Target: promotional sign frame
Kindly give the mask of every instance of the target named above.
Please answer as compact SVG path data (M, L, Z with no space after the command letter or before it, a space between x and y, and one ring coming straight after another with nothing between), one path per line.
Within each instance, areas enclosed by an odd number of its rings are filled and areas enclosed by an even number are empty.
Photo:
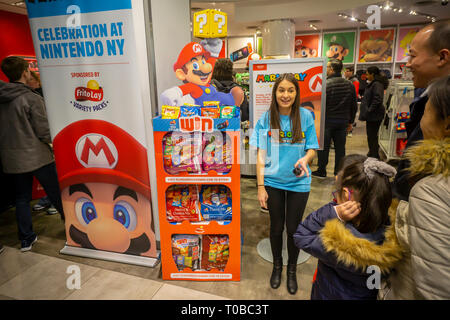
M297 40L302 40L299 38L304 37L318 36L317 42L316 55L317 56L313 58L322 57L322 34L320 33L309 33L307 34L296 34L295 37L295 49L297 46ZM294 54L294 58L299 58L306 59L304 58L295 56L295 52Z
M284 59L275 59L250 61L249 68L250 77L249 78L251 95L249 101L250 125L253 129L261 114L269 109L270 103L263 109L262 108L256 109L255 106L256 94L261 93L255 85L256 78L255 73L255 66L263 65L267 65L268 72L274 74L278 74L276 67L286 65L293 66L289 68L289 72L302 72L310 70L317 67L322 67L322 73L315 73L314 76L320 74L322 80L320 98L320 116L315 118L316 131L319 142L319 150L323 150L323 144L325 128L326 96L326 71L327 59L323 57L319 57L317 58L306 58ZM308 99L302 100L302 92L300 92L300 99L302 104L305 101L311 101ZM307 64L312 66L296 69L296 66L303 66ZM311 76L307 75L303 78L310 80ZM301 81L298 82L301 88L306 84L302 85ZM272 86L270 86L270 94L272 91Z
M103 1L73 0L62 0L57 2L27 1L27 6L33 40L40 71L62 196L65 218L67 243L60 253L153 267L159 263L151 204L151 195L147 140L147 131L144 115L143 87L133 85L142 75L138 63L140 55L137 44L136 11L134 0Z
M352 46L353 52L352 60L350 61L344 61L346 57L342 60L343 65L344 64L354 64L356 60L357 42L357 38L359 34L356 30L352 31L346 30L338 30L336 31L322 32L320 41L321 45L321 53L320 57L325 57L323 58L329 59L326 54L326 51L323 50L330 47L328 47L325 42L328 35L332 35L347 34L353 33L353 43L348 46Z
M164 159L163 138L167 133L179 131L180 127L180 119L163 119L159 116L153 119L155 154L158 191L159 219L161 234L161 254L162 276L164 280L224 281L239 281L241 272L241 226L240 211L241 207L240 190L240 118L222 119L207 118L213 125L213 131L223 131L230 137L232 161L231 170L225 174L220 174L213 170L207 173L193 174L182 172L175 175L167 173L164 166ZM166 199L166 192L168 188L175 185L221 185L226 186L232 193L232 218L230 223L219 223L219 221L208 221L192 222L185 220L178 223L169 222L167 218ZM229 240L229 256L226 266L222 272L215 268L208 270L193 270L187 267L180 271L174 260L172 249L172 235L187 235L227 235ZM194 132L208 132L202 128ZM186 119L194 121L194 118L184 118ZM206 119L202 116L201 120Z
M424 26L418 25L414 26L405 26L407 27L398 26L397 28L395 40L395 63L406 63L408 60L408 56L404 57L404 58L399 60L398 57L398 56L400 49L400 44L402 39L400 39L400 34L402 31L403 30L412 30L417 29L417 32Z
M359 29L357 41L358 39L357 46L354 52L357 52L357 55L355 55L355 60L358 65L383 64L393 64L395 60L396 49L396 45L398 33L398 28L396 27L384 27L386 28L374 29L375 30L365 29L360 30ZM380 60L368 62L361 62L360 59L361 57L360 52L361 42L362 44L361 38L361 34L364 33L377 32L382 31L385 30L389 30L393 31L392 40L392 48L391 55L392 53L391 60L389 61L384 61Z

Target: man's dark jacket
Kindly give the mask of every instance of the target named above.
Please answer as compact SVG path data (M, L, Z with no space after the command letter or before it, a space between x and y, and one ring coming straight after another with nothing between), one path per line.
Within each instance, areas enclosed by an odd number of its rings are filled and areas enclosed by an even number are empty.
M327 78L326 85L326 122L341 123L353 124L357 110L357 106L356 95L354 86L350 81L343 78L338 74L332 74Z
M383 104L384 92L384 86L379 80L375 79L368 84L365 90L364 95L361 102L359 120L364 121L379 121L383 120L385 113L385 108Z

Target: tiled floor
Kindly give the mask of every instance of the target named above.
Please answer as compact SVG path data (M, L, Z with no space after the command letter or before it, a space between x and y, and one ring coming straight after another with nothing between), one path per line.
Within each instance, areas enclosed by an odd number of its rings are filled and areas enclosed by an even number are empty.
M58 254L65 243L65 235L64 226L58 215L49 216L42 212L33 214L33 227L39 238L31 252L23 253L19 251L20 244L17 238L17 230L14 208L0 214L0 242L7 247L0 255L0 299L153 299L157 300L196 299L239 299L243 300L252 299L264 300L287 299L309 299L312 279L317 263L316 259L312 257L297 267L299 289L296 295L290 295L286 288L286 272L283 272L282 285L276 291L270 288L269 281L272 265L258 255L256 248L258 243L269 235L269 215L261 212L256 197L256 184L254 179L245 178L241 179L241 197L242 203L241 222L243 237L241 272L241 282L162 281L160 267L151 268ZM330 200L334 182L333 172L334 154L333 149L330 153L328 169L328 178L321 180L313 177L312 188L304 216L319 208ZM354 153L366 154L368 152L364 124L360 122L353 132L353 137L347 138L347 154ZM79 266L81 277L80 289L67 289L72 273L67 272L68 266ZM316 170L316 159L311 169Z

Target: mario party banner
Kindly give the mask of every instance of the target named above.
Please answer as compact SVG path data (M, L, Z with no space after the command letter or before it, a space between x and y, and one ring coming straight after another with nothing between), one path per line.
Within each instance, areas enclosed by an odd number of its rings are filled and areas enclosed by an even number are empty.
M323 145L325 116L326 74L326 58L307 58L305 59L293 59L267 60L251 61L249 70L250 74L250 121L252 128L264 112L268 110L271 105L273 84L279 76L285 73L293 73L299 83L300 91L300 100L301 106L309 110L312 114L315 124L316 131L321 149Z
M311 58L320 56L319 46L320 40L320 34L314 34L312 35L300 35L295 37L295 58Z
M340 60L344 63L354 63L354 52L355 44L356 32L336 32L334 33L327 33L323 34L322 57L326 57L329 59L336 59Z
M391 62L393 59L393 44L395 32L395 29L380 29L378 30L374 30L360 31L359 44L359 49L358 62L362 63L367 62Z
M39 1L28 0L27 6L33 40L40 71L52 138L64 210L67 246L60 252L133 263L129 257L135 257L139 264L149 265L148 261L156 261L157 253L151 206L150 187L143 105L140 86L136 82L139 72L136 56L136 49L131 0L98 1L82 0Z
M399 28L398 33L396 46L397 50L396 55L396 62L407 62L409 57L409 51L412 40L420 29L420 27L416 27L414 28Z

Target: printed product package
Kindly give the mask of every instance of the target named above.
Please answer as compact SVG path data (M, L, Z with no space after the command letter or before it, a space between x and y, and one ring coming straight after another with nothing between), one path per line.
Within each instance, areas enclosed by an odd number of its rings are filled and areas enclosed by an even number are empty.
M200 245L200 236L196 235L186 235L178 234L172 236L172 255L175 263L180 271L185 268L189 268L193 270L199 269Z
M202 219L206 221L210 221L214 220L217 221L232 220L232 203L231 192L226 186L220 185L202 185L200 193L200 208Z
M201 108L201 116L206 117L212 118L217 119L215 118L220 118L220 108L218 107L205 107L205 106Z
M216 131L211 133L204 133L202 141L202 168L204 172L214 170L218 173L227 173L231 171L232 163L232 155L231 138L224 132Z
M198 189L197 185L173 185L167 189L166 194L166 217L169 222L177 222L186 220L191 221L200 221L201 217L199 207L199 198Z
M187 117L200 116L200 107L198 106L189 106L185 105L180 107L180 117Z
M178 174L182 172L193 173L201 173L202 143L202 137L201 133L170 132L163 137L163 148L164 168L167 173L172 174Z
M222 106L220 109L220 118L231 118L235 117L236 111L236 107L234 106Z
M178 119L180 115L180 107L175 106L171 106L163 105L162 108L162 119Z
M214 268L218 269L220 271L224 271L228 261L229 255L229 237L226 235L203 235L202 242L202 251L201 268L208 271Z

